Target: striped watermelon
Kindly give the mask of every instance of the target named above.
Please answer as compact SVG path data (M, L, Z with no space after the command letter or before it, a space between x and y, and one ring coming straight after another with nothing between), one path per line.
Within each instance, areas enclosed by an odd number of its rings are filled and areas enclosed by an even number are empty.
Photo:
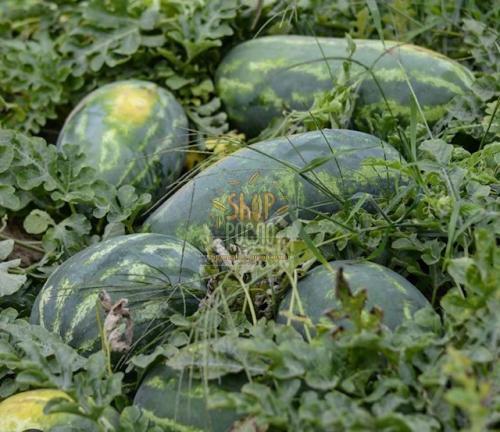
M304 209L313 207L315 211L335 211L356 192L369 192L375 196L394 193L395 177L386 166L369 166L370 157L396 161L401 157L393 147L368 134L347 130L322 130L264 141L239 150L215 163L200 173L180 189L147 218L145 226L153 232L176 235L198 246L209 244L211 237L220 237L228 241L243 234L247 237L258 237L261 232L269 230L269 223L297 208L301 209L302 218L315 218L316 212ZM313 161L323 162L307 172L297 173Z
M207 396L220 388L229 391L239 391L244 382L242 376L225 376L219 386L212 381L206 387L202 381L189 378L189 373L181 374L165 365L159 364L148 373L138 389L133 403L142 409L146 415L173 432L199 432L203 431L218 432L225 432L231 429L231 425L240 417L234 412L227 409L218 409L208 410L207 405Z
M346 39L286 35L263 37L242 43L229 52L217 70L216 79L217 90L225 106L229 117L237 128L249 136L258 135L272 120L281 117L284 110L309 110L315 96L331 89L333 79L341 69L343 61L349 53ZM365 77L359 89L359 95L353 117L355 128L372 132L377 126L366 123L373 113L386 113L388 109L404 123L408 123L413 90L428 123L436 122L447 112L446 105L454 96L462 94L472 83L472 74L461 65L440 54L418 46L391 41L368 40L355 40L356 48L353 58L351 77ZM380 86L376 82L366 68L371 68Z
M86 354L101 348L100 334L96 306L100 302L99 295L104 289L109 294L113 303L127 298L134 329L133 348L147 344L151 339L160 337L170 329L169 318L173 313L191 314L196 310L200 299L204 296L206 289L202 274L205 263L205 257L191 245L169 236L150 234L134 234L114 238L92 246L76 254L62 264L49 278L40 292L31 314L32 323L41 325L62 337L65 342ZM101 324L104 319L103 307L99 306Z
M327 309L340 307L336 295L336 273L341 268L352 292L356 293L362 289L367 289L367 299L366 308L370 309L375 305L384 310L383 323L392 329L402 323L404 319L410 319L417 310L430 304L418 289L403 277L390 269L381 265L370 262L340 261L334 261L330 263L334 273L330 272L326 267L320 266L313 269L298 283L298 292L304 312L315 324ZM280 306L280 311L290 311L293 293L290 289ZM294 301L292 312L299 315L298 303ZM283 315L279 315L277 321L283 323L287 320ZM302 324L295 324L296 328L301 332Z
M79 431L85 431L92 432L94 429L91 422L79 416L64 413L44 414L43 410L47 403L52 399L63 399L72 400L67 394L61 391L52 389L42 389L23 392L12 396L0 402L0 431L5 432L25 432L29 430L35 430L46 431L50 428L57 425L74 426Z
M61 148L68 143L80 146L86 155L88 163L95 168L103 179L115 185L132 184L142 192L153 192L176 179L182 167L185 148L188 143L187 119L181 106L170 92L150 82L135 80L128 80L113 83L103 86L86 96L74 109L67 119L59 136L57 146Z

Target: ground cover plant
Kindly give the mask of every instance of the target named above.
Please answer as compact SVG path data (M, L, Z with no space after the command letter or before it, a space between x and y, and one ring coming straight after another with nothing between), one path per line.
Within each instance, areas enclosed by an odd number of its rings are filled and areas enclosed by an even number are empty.
M5 432L26 430L65 431L491 431L500 429L500 323L499 180L500 150L498 6L493 1L409 0L380 1L276 0L3 0L0 9L0 429ZM121 89L82 110L81 100L97 89ZM88 159L88 144L99 145L99 159ZM376 46L375 66L366 66L369 47ZM418 311L401 299L401 290L419 304ZM236 177L229 169L249 165L248 184L243 170ZM276 42L281 58L265 59ZM407 59L394 54L412 43ZM238 60L244 46L251 47L249 57ZM63 126L71 135L62 142ZM115 177L102 173L111 166ZM243 231L234 227L244 218ZM313 58L296 58L315 51ZM263 221L264 231L252 229Z

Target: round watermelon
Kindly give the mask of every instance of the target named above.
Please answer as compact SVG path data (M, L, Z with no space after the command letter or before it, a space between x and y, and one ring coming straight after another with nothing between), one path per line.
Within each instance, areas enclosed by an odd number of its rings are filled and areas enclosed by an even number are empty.
M339 269L343 268L343 275L349 286L351 292L356 293L363 289L367 289L367 301L365 306L368 310L375 306L380 307L383 311L383 323L393 330L406 319L410 319L417 310L429 305L428 301L418 289L403 277L390 269L381 265L370 262L340 261L334 261L329 263L333 270L333 273L323 266L317 267L308 272L306 276L298 282L298 292L304 313L316 324L327 309L339 308L340 304L336 297L336 276ZM280 306L280 312L291 310L294 314L300 314L296 301L291 309L292 291L289 291ZM280 314L277 320L282 323L286 322L287 318ZM300 331L304 330L301 323L294 326Z
M160 186L164 186L176 179L181 170L188 141L188 121L183 109L170 92L150 82L135 80L127 80L104 85L88 95L76 106L67 119L59 136L57 146L61 149L67 144L74 144L79 146L86 156L88 164L97 170L100 177L118 187L125 184L132 184L142 192L156 192Z
M173 313L192 314L197 308L200 300L205 295L206 287L203 274L206 258L190 244L169 236L153 234L134 234L114 238L94 245L76 254L66 261L51 275L38 295L31 314L31 322L40 325L61 336L65 342L85 353L94 352L102 346L100 327L112 309L107 310L102 300L104 291L110 297L106 303L114 306L125 299L133 329L133 341L131 348L143 347L152 340L156 341L170 329L169 318ZM128 320L119 320L126 325Z
M198 246L207 245L214 236L227 240L246 237L258 238L267 236L274 222L296 210L301 218L314 218L318 212L332 212L347 204L353 194L360 192L370 193L376 198L394 193L399 174L392 171L388 166L391 161L399 160L401 156L393 147L373 136L358 131L325 129L261 142L239 150L215 163L201 172L175 193L151 214L145 222L146 228L153 232L176 235ZM379 160L379 165L370 164L375 159Z
M282 117L284 111L295 110L306 111L310 109L315 97L333 89L334 79L342 70L343 62L350 56L346 39L288 35L257 38L242 43L229 52L220 65L216 74L216 86L230 119L237 128L249 136L256 136L274 120ZM428 123L435 123L447 113L447 104L453 97L463 94L470 86L473 80L473 74L460 64L439 53L417 46L399 42L355 39L356 49L352 56L351 81L361 79L352 121L357 129L373 132L378 126L367 121L375 113L382 115L390 111L404 124L409 124L412 99L416 98Z
M52 389L41 389L24 392L11 396L0 403L0 430L3 432L25 432L28 430L46 431L50 428L57 425L73 425L79 428L76 430L90 432L94 430L90 422L79 416L63 413L44 414L44 409L48 402L53 399L61 399L72 400L67 394L61 391Z
M171 428L167 430L182 432L199 432L203 431L218 432L225 432L230 430L233 423L240 418L234 411L226 409L207 409L207 399L210 394L220 389L228 391L239 391L245 380L239 375L223 377L221 381L209 381L208 387L201 381L190 377L188 371L183 374L163 364L158 364L145 377L136 394L134 404L142 409L148 417L152 418L159 424Z

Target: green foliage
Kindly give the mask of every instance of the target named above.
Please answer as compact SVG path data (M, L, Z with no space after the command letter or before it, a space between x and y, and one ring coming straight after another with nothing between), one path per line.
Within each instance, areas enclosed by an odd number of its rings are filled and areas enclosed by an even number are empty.
M40 327L30 325L25 321L17 318L17 312L12 309L4 309L0 315L1 343L0 361L3 379L1 388L2 398L29 387L42 388L58 388L65 391L70 388L74 373L83 367L85 360L71 348L61 342L59 338Z
M0 262L0 296L11 295L21 288L27 279L25 275L19 274L11 274L9 270L17 268L21 262L20 258L4 262ZM12 252L14 247L14 240L4 240L0 242L0 260L4 261Z
M229 407L251 417L258 427L292 431L313 430L393 430L416 431L459 430L482 431L492 427L498 420L498 369L499 346L496 334L500 323L497 314L500 298L496 284L500 273L500 255L492 231L478 230L475 237L477 252L468 258L456 258L450 261L449 271L458 286L442 299L443 321L431 308L420 310L393 333L380 325L380 310L371 310L369 319L360 319L365 299L362 295L352 296L345 280L336 295L343 307L327 314L329 318L317 327L317 335L308 343L293 329L262 320L255 326L244 329L240 334L234 334L183 349L170 356L168 364L172 367L211 379L237 372L245 372L251 380L239 393L218 392L210 397L210 407ZM346 319L346 311L355 325L342 329L335 324L340 317Z
M34 262L25 269L17 269L19 274L11 274L7 270L18 266L21 262L16 259L0 264L2 278L6 283L1 285L5 293L14 294L26 280L26 274L36 277L45 277L46 266L72 255L89 244L103 238L132 231L133 222L139 213L152 200L149 194L138 195L131 185L121 186L118 190L113 186L99 179L94 169L86 165L84 154L77 146L65 146L64 152L58 152L55 146L46 143L43 139L29 136L10 130L0 129L0 216L4 216L4 222L0 230L0 239L4 239L1 258L5 259L13 252L12 241L18 246L36 252ZM26 240L14 234L16 228L20 230L20 224L32 240Z
M500 326L499 173L500 160L498 10L492 1L408 0L354 2L321 0L194 0L2 0L0 7L0 352L0 399L31 388L58 388L68 393L73 401L52 400L47 410L75 413L90 422L92 431L168 431L131 404L137 386L148 367L161 361L195 378L214 381L228 374L245 373L249 382L238 392L218 392L208 397L209 406L235 409L243 418L234 431L490 431L500 427L500 374L498 330ZM400 149L405 159L389 165L402 176L396 193L375 203L370 195L357 194L336 213L319 215L315 221L294 220L275 235L288 259L259 265L215 265L210 269L209 291L194 316L172 315L168 339L148 352L132 357L112 371L111 360L103 350L85 359L56 336L25 321L40 286L59 263L86 246L118 234L133 233L152 197L126 184L118 189L98 178L77 147L68 146L61 153L52 144L70 109L86 94L105 82L134 77L153 81L172 90L188 114L193 128L207 139L205 148L217 151L218 141L239 134L227 131L226 116L213 88L213 73L222 55L238 42L259 35L280 33L343 37L397 39L428 47L468 65L477 77L469 93L451 102L448 114L431 131L418 121L417 106L409 128L401 128L388 112L368 119L390 143ZM312 266L333 259L359 259L383 263L412 281L431 300L433 308L423 309L392 332L381 324L383 307L367 311L364 294L351 295L348 282L342 279L337 296L343 307L328 311L305 339L291 327L272 322L281 298ZM291 112L286 121L265 131L266 137L323 127L347 127L357 92L347 61L332 93L317 96L310 112ZM229 253L261 254L270 252L258 244L236 245ZM63 424L51 432L84 430ZM308 323L307 316L291 316L287 318ZM339 319L352 321L352 326L338 326ZM244 145L239 138L233 148Z
M148 420L135 408L127 408L120 416L110 404L116 399L124 398L123 373L114 373L109 370L104 353L100 352L85 359L61 341L59 337L38 326L31 326L27 322L16 317L17 313L12 309L5 309L0 314L0 374L2 381L0 388L0 396L4 398L29 388L55 388L65 391L73 401L55 399L49 402L45 412L62 412L73 413L86 420L86 428L80 429L75 425L59 425L52 428L51 432L66 432L79 430L92 431L163 431Z
M277 0L269 3L271 18L266 24L270 26L269 33L294 33L327 36L387 39L411 43L427 47L463 62L473 70L477 79L468 94L451 101L448 115L435 125L428 135L437 136L445 135L448 141L467 145L474 148L484 143L484 137L495 132L499 96L499 66L498 29L499 9L490 1L479 2L471 1L460 7L451 1L431 0L424 3L410 0L351 2L345 1L311 0L292 2ZM342 76L331 77L335 86L330 93L317 95L309 111L291 111L284 120L271 126L258 137L264 138L322 127L346 127L355 102L357 82L349 77L347 61ZM387 113L362 120L382 138L397 145L409 133L398 125L398 120ZM426 125L418 124L418 129L425 134Z
M473 49L490 52L491 56L481 54L477 57L486 60L489 68L495 65L494 58L499 55L494 40L498 37L497 25L499 13L494 1L465 1L460 5L453 1L429 0L423 2L411 0L397 0L390 2L375 0L361 2L318 0L288 1L282 0L266 1L273 32L290 33L294 30L300 34L343 37L347 33L356 38L378 38L408 41L437 50L452 58L464 58Z
M54 120L59 129L61 121L60 113L64 113L82 97L102 83L131 77L142 78L155 82L172 90L185 107L190 118L201 133L218 134L226 129L225 116L220 110L220 101L215 97L211 73L219 58L218 50L224 38L233 34L233 22L239 7L239 0L158 1L121 1L93 0L78 2L61 2L54 0L23 0L19 2L9 2L0 12L0 85L3 91L0 97L1 126L37 133L45 129L51 134L47 121Z

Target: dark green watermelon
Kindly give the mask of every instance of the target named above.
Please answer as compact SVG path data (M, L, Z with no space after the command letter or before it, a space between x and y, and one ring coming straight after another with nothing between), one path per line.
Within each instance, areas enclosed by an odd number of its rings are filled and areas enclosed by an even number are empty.
M198 246L209 244L211 238L216 237L228 240L244 236L258 238L276 220L297 208L302 218L314 218L318 211L331 212L343 205L356 192L372 193L375 197L394 193L396 177L383 160L381 165L375 166L368 164L372 158L389 161L399 160L400 155L394 148L375 137L364 133L347 130L322 130L264 141L244 148L220 160L201 172L174 194L148 217L144 225L153 232L176 235Z
M175 180L181 170L188 141L188 125L187 118L181 106L170 92L150 82L135 80L129 80L112 83L99 88L85 97L74 109L67 119L58 139L58 147L62 148L67 143L78 145L84 152L90 165L96 169L101 178L117 186L132 184L142 192L156 192L158 188Z
M393 330L406 319L410 319L416 311L430 304L420 291L402 276L388 268L378 264L370 262L340 261L334 261L330 263L334 273L330 272L325 266L319 266L309 271L305 277L298 282L298 292L304 312L314 323L318 322L320 317L329 309L338 308L340 304L336 298L336 273L341 268L352 292L355 293L363 289L367 289L367 300L366 307L369 311L374 305L380 307L384 312L383 323ZM280 306L280 311L290 311L292 291L289 291ZM280 314L277 321L283 323L288 320ZM300 314L296 303L294 303L293 314ZM302 331L302 324L294 323L298 330Z
M229 431L232 425L239 417L235 412L227 409L217 409L209 410L207 406L208 395L219 389L223 389L227 391L239 391L245 380L240 375L228 376L223 377L221 381L210 381L206 387L202 381L190 377L188 372L181 373L165 365L161 364L154 367L146 376L139 388L134 399L134 404L144 410L145 414L154 419L158 424L166 426L172 431L183 432L198 432L202 431L221 432Z
M308 110L311 106L315 96L332 89L333 79L341 70L343 61L348 55L348 48L346 39L286 35L257 38L238 45L224 58L216 73L216 86L230 119L237 128L249 136L256 136L274 119L281 117L284 110ZM377 126L365 122L374 112L381 113L387 112L389 104L392 113L405 123L409 121L413 90L428 122L434 123L447 113L446 105L454 96L462 94L472 84L473 76L467 69L443 55L418 46L391 41L365 40L355 40L356 50L352 58L352 78L363 77L353 117L355 128L372 132ZM367 72L365 68L371 68L376 78Z
M206 259L199 251L189 244L172 237L154 234L134 234L114 238L92 246L76 254L62 264L49 278L40 292L31 314L31 322L40 325L61 336L65 342L85 353L96 351L101 345L96 306L99 302L99 294L103 289L109 294L113 303L127 298L134 329L133 348L144 345L151 340L164 334L170 329L169 318L174 313L190 314L195 311L206 290L203 274ZM99 305L101 325L104 319L103 310Z

